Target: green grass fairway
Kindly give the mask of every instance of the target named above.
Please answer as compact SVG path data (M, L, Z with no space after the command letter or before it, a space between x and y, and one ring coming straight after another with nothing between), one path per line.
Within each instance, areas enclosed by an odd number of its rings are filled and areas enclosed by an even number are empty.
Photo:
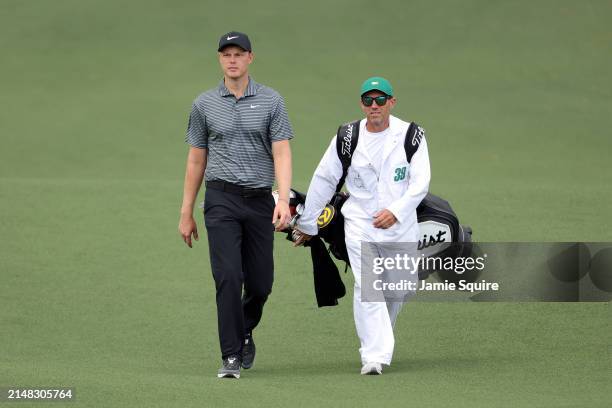
M192 99L221 80L215 53L219 35L232 29L250 33L256 55L253 78L278 90L285 98L294 130L294 187L305 191L313 171L338 124L360 117L357 95L362 79L375 74L390 78L397 94L396 116L421 123L427 130L432 166L431 190L450 200L463 223L472 226L479 241L612 241L612 167L610 163L612 118L612 4L608 1L365 1L233 1L1 0L0 9L0 387L75 386L77 400L68 407L377 407L449 407L604 408L612 401L610 348L612 309L608 303L409 303L397 320L395 360L382 377L361 377L358 344L352 317L352 293L336 308L316 309L309 254L277 236L275 285L260 326L255 333L258 352L255 366L238 381L216 380L219 362L214 290L204 229L194 249L188 250L176 232L187 148L183 141ZM47 406L39 403L0 403L1 407ZM344 282L352 288L350 272Z

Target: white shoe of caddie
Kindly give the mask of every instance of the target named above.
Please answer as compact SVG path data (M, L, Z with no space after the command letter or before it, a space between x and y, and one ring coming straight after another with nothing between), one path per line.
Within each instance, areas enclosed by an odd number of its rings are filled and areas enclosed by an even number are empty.
M373 362L375 363L368 363L364 364L361 370L361 375L382 375L382 365L381 363L377 363Z

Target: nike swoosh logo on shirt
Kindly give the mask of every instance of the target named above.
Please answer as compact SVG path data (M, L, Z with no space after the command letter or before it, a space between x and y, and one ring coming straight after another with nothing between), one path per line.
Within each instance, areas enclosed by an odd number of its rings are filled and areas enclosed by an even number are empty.
M260 105L252 105L251 103L250 108L252 109L256 108Z

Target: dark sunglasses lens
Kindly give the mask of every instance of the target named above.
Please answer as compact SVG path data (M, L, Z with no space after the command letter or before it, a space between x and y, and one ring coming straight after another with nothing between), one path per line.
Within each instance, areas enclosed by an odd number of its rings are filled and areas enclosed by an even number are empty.
M373 104L374 98L368 96L364 96L363 98L362 96L362 102L364 105L369 107L370 106Z
M379 96L375 98L376 104L379 106L383 106L385 105L387 101L387 97L385 96Z

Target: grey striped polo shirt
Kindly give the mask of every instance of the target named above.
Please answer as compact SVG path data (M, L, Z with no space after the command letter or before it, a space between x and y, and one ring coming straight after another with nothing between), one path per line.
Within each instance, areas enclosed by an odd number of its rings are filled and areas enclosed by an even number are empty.
M274 180L274 166L271 146L273 141L288 140L294 136L285 107L283 98L276 91L249 78L248 85L243 97L238 99L225 87L223 79L218 86L199 95L193 103L185 141L196 148L208 148L208 159L206 171L206 180L221 180L247 187L272 187Z

